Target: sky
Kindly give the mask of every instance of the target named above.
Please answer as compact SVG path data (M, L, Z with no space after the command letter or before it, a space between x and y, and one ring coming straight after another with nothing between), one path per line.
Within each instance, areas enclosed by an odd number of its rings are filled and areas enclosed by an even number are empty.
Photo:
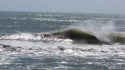
M125 14L125 0L0 0L0 11L36 11L40 12L38 11L43 12L66 12L81 13L116 13Z

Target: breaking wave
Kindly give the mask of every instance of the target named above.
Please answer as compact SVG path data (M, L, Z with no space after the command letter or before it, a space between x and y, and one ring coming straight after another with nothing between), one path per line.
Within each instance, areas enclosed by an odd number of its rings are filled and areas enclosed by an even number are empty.
M125 44L125 33L123 32L116 32L112 33L114 32L108 33L101 33L98 35L96 35L96 33L84 31L77 29L65 29L67 30L58 31L47 33L17 33L9 35L5 35L0 37L1 40L44 40L55 41L59 41L67 39L73 40L73 43L77 43L90 44L115 44L113 43Z
M23 40L41 40L41 37L40 36L36 36L31 33L16 33L14 34L2 36L1 35L0 39L5 39L14 40L18 39Z

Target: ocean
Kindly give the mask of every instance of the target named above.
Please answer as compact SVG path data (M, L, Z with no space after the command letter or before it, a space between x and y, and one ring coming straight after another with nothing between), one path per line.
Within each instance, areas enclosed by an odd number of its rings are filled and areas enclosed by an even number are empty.
M56 12L58 13L44 12L23 12L1 11L0 14L0 69L3 70L124 70L125 68L125 15L110 14L86 13L64 13Z

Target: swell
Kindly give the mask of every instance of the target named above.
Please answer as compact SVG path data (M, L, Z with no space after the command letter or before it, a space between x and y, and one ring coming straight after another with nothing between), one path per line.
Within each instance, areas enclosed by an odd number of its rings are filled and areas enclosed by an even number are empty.
M124 44L125 44L125 33L121 32L123 33L118 32L110 33L107 34L107 33L100 34L99 37L91 32L84 31L77 29L66 29L68 30L54 31L56 32L42 33L18 33L10 35L5 35L0 37L0 40L40 40L38 41L43 40L51 40L49 41L58 40L58 42L60 38L61 40L70 39L74 41L71 43L76 43L89 44L108 44L110 45L115 43ZM108 39L108 41L106 40L104 39Z

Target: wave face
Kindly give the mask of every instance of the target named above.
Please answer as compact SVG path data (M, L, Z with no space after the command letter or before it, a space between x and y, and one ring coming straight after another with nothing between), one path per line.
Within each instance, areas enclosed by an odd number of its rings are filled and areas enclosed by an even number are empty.
M65 38L69 38L73 40L78 42L83 41L89 44L96 44L100 43L99 39L95 36L87 32L84 32L80 30L76 29L67 29L69 30L65 30L61 32L56 32L51 35L58 36L64 36L64 38L67 37Z
M4 12L0 12L0 69L3 70L35 70L93 70L91 69L98 70L124 70L125 68L125 20L125 16L122 15L108 14L84 13L54 13L46 12L42 13L30 12L6 12L2 11Z
M103 33L101 34L100 32L99 37L96 35L93 34L95 33L83 31L76 29L67 29L69 30L65 30L61 32L56 32L51 35L60 36L64 36L64 38L67 37L65 38L69 38L75 41L80 42L84 44L84 43L91 44L115 44L113 43L125 44L125 33L124 32L120 33L122 32L115 32ZM107 39L108 39L108 41L104 40Z

